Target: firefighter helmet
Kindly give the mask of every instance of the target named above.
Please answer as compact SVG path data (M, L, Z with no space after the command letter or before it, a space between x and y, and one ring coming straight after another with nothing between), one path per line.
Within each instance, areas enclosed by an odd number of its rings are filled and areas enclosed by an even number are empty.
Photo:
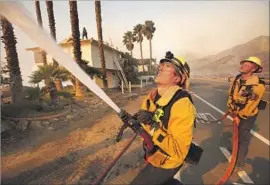
M240 63L247 62L251 62L257 65L257 69L256 69L255 73L259 73L262 72L262 64L261 60L257 57L253 56L250 56L250 57L241 61Z

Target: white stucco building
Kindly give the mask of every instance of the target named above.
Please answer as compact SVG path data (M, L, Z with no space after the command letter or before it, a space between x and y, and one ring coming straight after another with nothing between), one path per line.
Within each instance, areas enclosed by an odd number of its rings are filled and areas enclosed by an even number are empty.
M119 72L119 68L113 63L117 61L119 62L120 56L120 51L117 50L106 44L104 44L104 51L107 73L108 87L110 88L117 87L119 84L120 80L118 76ZM87 64L90 66L101 70L101 64L99 55L98 42L98 41L92 38L90 39L81 40L81 43L82 59L90 62ZM59 46L61 46L65 52L73 56L72 36L68 38L59 43ZM34 53L34 60L37 65L41 65L42 63L41 53L44 52L41 48L37 47L33 47L35 48L29 48L25 49ZM103 86L102 79L96 77L96 78L92 79L102 88ZM52 61L52 57L49 55L47 55L47 63L53 62Z

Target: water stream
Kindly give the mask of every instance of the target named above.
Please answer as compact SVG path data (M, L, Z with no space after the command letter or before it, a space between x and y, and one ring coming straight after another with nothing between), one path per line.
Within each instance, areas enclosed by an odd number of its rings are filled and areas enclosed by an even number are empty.
M64 67L70 72L78 79L87 87L98 96L103 100L117 112L119 113L120 109L105 93L78 65L69 54L66 54L57 44L50 34L41 28L34 20L34 19L24 6L20 2L10 1L0 2L0 15L4 16L8 21L17 26L27 35L34 41L45 51L53 57L60 65Z

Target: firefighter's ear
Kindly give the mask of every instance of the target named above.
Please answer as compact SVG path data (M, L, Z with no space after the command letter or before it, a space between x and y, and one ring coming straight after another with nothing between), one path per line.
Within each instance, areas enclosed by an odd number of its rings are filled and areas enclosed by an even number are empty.
M259 69L258 65L257 65L253 63L251 64L253 64L252 67L251 71L254 73L255 72Z
M175 81L173 82L177 84L181 82L182 78L178 75L174 76L174 78L173 80Z

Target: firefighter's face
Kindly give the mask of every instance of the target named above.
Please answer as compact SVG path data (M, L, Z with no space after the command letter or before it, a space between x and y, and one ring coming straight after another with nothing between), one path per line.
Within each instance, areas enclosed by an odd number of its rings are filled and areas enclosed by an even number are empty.
M245 62L241 62L240 65L239 72L246 74L249 73L253 73L257 68L256 64L252 63L253 62L243 61Z
M177 74L173 65L174 64L172 64L168 62L162 62L164 63L160 63L158 67L158 72L155 78L155 82L156 84L167 85L174 85L180 82L181 81L181 77L178 75Z

